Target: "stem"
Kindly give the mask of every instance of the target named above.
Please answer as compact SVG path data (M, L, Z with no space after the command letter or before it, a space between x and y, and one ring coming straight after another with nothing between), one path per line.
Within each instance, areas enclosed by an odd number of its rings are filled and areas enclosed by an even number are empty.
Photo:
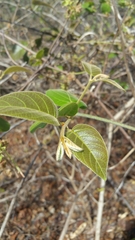
M78 105L79 103L82 99L89 88L93 82L93 80L91 76L90 77L90 78L88 82L88 83L84 89L84 90L81 95L77 102Z
M65 132L65 130L69 123L70 123L71 119L67 119L67 120L63 125L61 129L60 136L60 140L63 136L64 138Z
M75 115L80 117L94 119L95 120L104 122L119 126L130 130L135 131L135 127L125 124L124 124L120 122L114 121L110 119L103 118L96 116L88 114L78 113Z

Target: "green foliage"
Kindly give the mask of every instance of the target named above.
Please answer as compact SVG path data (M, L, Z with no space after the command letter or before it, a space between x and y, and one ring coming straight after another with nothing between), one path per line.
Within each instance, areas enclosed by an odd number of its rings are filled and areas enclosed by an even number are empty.
M108 58L108 59L112 59L118 56L116 55L118 54L113 53L109 53Z
M121 90L124 90L118 83L113 80L109 79L109 76L105 74L103 74L102 75L101 70L100 68L96 66L86 62L82 62L82 64L84 68L84 69L91 77L94 76L93 80L92 78L90 83L99 81L106 82L113 85Z
M27 53L26 51L22 57L23 62L29 63L27 62L29 62L29 58Z
M79 124L75 126L69 130L68 126L73 116L75 116L80 108L84 109L88 106L81 100L93 82L100 81L106 82L111 84L117 87L122 90L124 89L116 82L110 79L107 75L103 74L100 68L96 66L89 63L83 61L82 64L85 71L89 76L89 80L84 90L79 98L67 91L59 89L51 89L47 90L45 94L38 92L31 91L21 92L16 92L0 97L0 115L10 116L12 117L21 118L34 121L30 128L31 133L35 132L38 128L42 128L49 124L56 126L61 126L58 148L57 147L56 159L60 161L63 157L65 151L66 155L71 158L73 154L76 158L89 168L100 177L105 180L107 176L106 171L107 173L108 157L107 150L104 142L102 138L96 129L88 125L84 124ZM13 66L5 71L4 74L16 71L26 71L27 69L17 66ZM65 123L60 122L60 117L64 116L66 119ZM38 52L38 58L42 57L42 50ZM1 124L6 128L6 123L5 122Z
M39 38L35 39L35 43L37 48L39 48L41 46L42 42L42 36Z
M127 0L118 0L118 2L119 6L124 7L126 7L127 3Z
M40 58L44 57L44 49L42 49L38 51L36 55L37 60L38 59L42 59Z
M108 162L108 156L106 147L104 142L102 138L96 129L92 127L85 124L78 124L71 130L67 132L67 137L71 140L78 146L84 150L80 152L77 152L73 151L73 155L75 155L75 157L85 165L88 167L100 177L106 180L106 173Z
M1 97L0 100L0 115L10 116L18 118L22 118L24 119L42 122L55 125L59 125L57 118L58 116L57 108L51 99L43 94L39 92L31 92L27 91L29 92L15 92Z
M101 12L104 13L110 13L111 11L111 7L109 3L105 2L103 4L102 2L100 9L101 7Z
M116 81L124 90L128 90L129 88L129 84L123 81L118 80L120 79L115 79L115 83Z
M62 106L69 103L76 102L78 101L78 98L69 92L61 89L50 89L46 91L46 95L52 99L57 106ZM78 105L78 107L83 109L87 107L87 105L82 101L80 101Z
M45 48L41 49L37 52L36 57L36 59L40 59L45 56L47 56L47 55L49 51L49 49L48 48Z
M74 102L70 102L72 103L68 103L64 105L62 105L59 109L59 116L74 116L78 111L78 104Z
M4 132L9 130L10 129L10 125L7 121L2 118L0 118L0 131Z
M62 5L67 8L66 17L72 19L70 20L74 20L80 15L82 7L81 8L81 4L78 4L78 0L62 0Z
M95 5L93 1L84 1L82 4L82 8L89 12L89 13L93 13L97 11L96 10Z
M39 128L43 128L48 124L39 122L35 122L30 126L29 130L32 134L33 133Z
M96 66L91 64L84 61L82 61L82 64L84 68L85 72L87 72L89 75L94 76L95 76L101 73L101 69L100 68Z
M7 74L9 74L15 72L27 72L31 73L31 70L27 68L19 66L12 66L8 68L2 73L1 77L0 75L0 80L2 78Z

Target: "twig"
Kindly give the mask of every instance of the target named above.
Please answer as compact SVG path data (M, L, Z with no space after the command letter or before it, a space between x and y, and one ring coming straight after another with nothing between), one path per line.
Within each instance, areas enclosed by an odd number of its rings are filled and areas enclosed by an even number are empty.
M22 48L26 50L27 51L32 54L37 54L35 52L22 44L14 39L5 34L6 33L2 34L4 33L0 31L0 35L3 36L3 34L5 38L14 43L18 45Z
M2 236L4 231L10 216L14 205L16 200L16 198L24 182L24 179L22 179L17 189L14 197L11 202L7 213L3 223L2 224L0 231L0 239Z
M15 194L14 194L12 195L11 195L7 197L0 199L0 203L5 202L10 199L15 197Z
M12 19L12 22L14 22L17 14L17 12L20 6L19 7L20 3L20 0L18 0L15 11L14 12Z
M101 183L100 186L102 189L99 195L98 207L97 220L95 232L95 240L100 240L100 236L101 228L102 220L103 210L104 202L105 186L106 185L105 181L101 179Z
M105 181L101 179L101 185L100 183L101 191L99 195L98 207L97 218L96 229L95 236L95 240L100 240L101 229L102 219L103 211L104 203L104 199L105 189L106 183ZM113 126L114 125L110 124L108 130L108 147L107 145L108 151L108 159L109 159L111 151L112 139L113 130Z
M72 205L70 209L69 214L66 221L60 236L59 240L63 240L65 236L68 229L69 223L72 216L74 210L75 204L79 196L85 191L86 191L86 190L93 182L97 177L96 175L95 177L93 177L91 181L89 181L87 185L83 188L83 185L85 184L82 183L77 191L76 190L77 193L73 201ZM91 171L89 170L85 176L83 180L88 177ZM71 182L71 179L70 180Z
M59 240L63 240L67 231L69 224L71 218L75 207L76 200L77 200L75 196L74 202L73 202L71 207L66 221L63 229L59 238Z
M109 170L113 170L114 169L125 161L126 161L129 156L135 151L135 148L133 148L121 159L122 160L113 166L107 169Z
M122 30L121 23L121 17L117 7L117 5L115 1L116 0L111 0L112 5L114 12L117 25L121 41L122 50L124 59L125 66L128 78L129 83L132 93L135 99L135 87L132 76L130 72L127 60L126 53L126 43L124 35Z
M87 190L87 189L93 182L97 177L98 176L94 176L91 180L92 181L89 181L87 185L81 190L78 192L78 196L82 194L83 192Z
M22 179L17 189L13 199L12 200L9 207L8 211L4 220L1 226L0 233L0 239L2 236L4 231L10 216L13 208L16 201L17 196L19 192L22 187L24 182L25 182L27 175L28 177L29 172L35 161L41 149L41 147L40 147L35 155L32 160L26 171L25 176L26 177Z
M135 161L133 162L132 163L129 167L125 173L121 183L119 185L116 191L117 194L123 186L124 184L124 182L127 176L132 169L135 165Z

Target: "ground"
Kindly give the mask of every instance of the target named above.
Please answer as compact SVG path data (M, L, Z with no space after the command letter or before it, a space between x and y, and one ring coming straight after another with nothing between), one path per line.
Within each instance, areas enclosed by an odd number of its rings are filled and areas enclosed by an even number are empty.
M113 16L98 14L92 15L84 14L82 22L75 26L67 24L65 30L62 24L65 19L64 10L56 3L57 14L51 12L49 7L49 14L47 10L42 12L42 7L29 9L27 4L18 7L14 0L11 6L6 2L0 11L4 20L4 14L9 14L9 20L19 19L22 25L12 25L5 22L0 24L5 33L5 41L1 45L0 69L4 69L14 64L12 56L19 66L24 63L22 57L18 59L13 49L16 43L15 39L18 43L28 44L22 56L27 55L29 61L26 66L30 68L34 74L43 63L47 61L47 65L36 76L29 84L31 79L29 74L17 73L12 74L1 83L1 96L16 91L24 90L39 91L44 92L51 88L63 88L70 91L79 96L88 80L87 74L77 75L73 74L83 71L81 59L101 67L104 73L109 74L110 78L119 80L121 85L129 89L122 91L106 83L95 83L91 89L86 94L83 100L87 105L87 109L80 112L118 121L134 127L135 113L133 95L133 90L130 86L119 40L112 43L111 27L115 29ZM0 134L1 139L7 141L7 153L1 162L0 173L0 223L2 228L7 212L9 213L11 205L14 201L10 215L3 232L1 240L91 240L95 239L95 235L98 218L98 209L99 201L102 191L100 178L75 158L70 159L64 155L62 161L56 161L56 151L59 139L55 127L48 125L42 129L38 129L35 134L30 133L29 128L33 122L12 118L5 117L11 124L10 131ZM101 222L101 240L135 240L135 157L134 153L135 145L135 131L88 118L75 117L71 120L70 128L79 123L88 124L96 128L103 138L108 148L109 160L104 195L104 204ZM134 79L134 64L131 49L134 45L134 39L131 34L130 39L126 36L127 58L130 72ZM44 48L50 55L45 54L42 60L35 57L36 53ZM41 46L36 46L36 40L40 38L41 30L44 31ZM108 50L117 53L114 58L109 58ZM15 171L14 163L21 169L22 174ZM106 18L108 23L112 22L112 26L106 29ZM7 36L12 37L7 45ZM92 20L93 28L91 30L91 16L94 16ZM88 37L83 35L86 30ZM59 66L60 72L55 68ZM9 50L10 57L6 54ZM97 32L94 36L91 32ZM106 43L106 39L111 41Z

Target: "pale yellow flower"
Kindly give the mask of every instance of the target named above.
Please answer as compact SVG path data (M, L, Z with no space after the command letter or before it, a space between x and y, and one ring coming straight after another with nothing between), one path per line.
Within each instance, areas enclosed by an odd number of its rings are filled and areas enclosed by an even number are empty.
M62 160L64 153L64 149L66 154L71 160L72 155L72 151L79 152L83 151L83 149L78 146L74 143L68 138L64 136L60 137L60 139L57 150L56 155L56 159L57 161Z

